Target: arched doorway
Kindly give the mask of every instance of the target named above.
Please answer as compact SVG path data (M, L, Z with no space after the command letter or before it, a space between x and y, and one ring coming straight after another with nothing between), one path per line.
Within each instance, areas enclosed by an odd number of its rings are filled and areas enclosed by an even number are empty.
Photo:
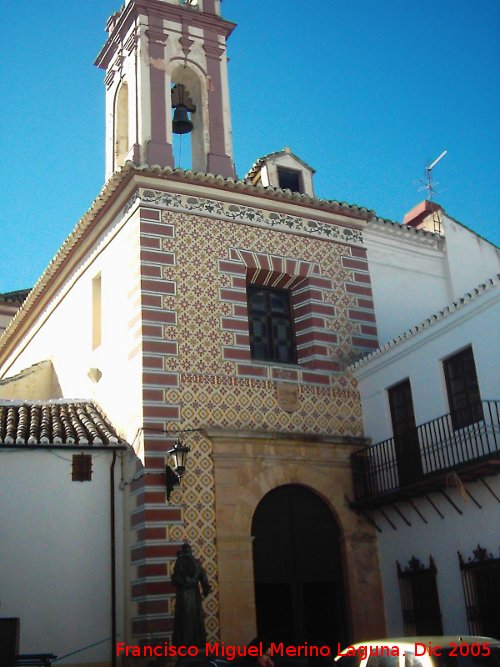
M307 642L311 645L328 645L336 647L338 641L342 645L349 640L342 567L339 527L330 509L320 497L310 490L300 485L290 484L273 489L261 501L255 511L252 524L254 572L257 624L258 633L272 640L294 645Z

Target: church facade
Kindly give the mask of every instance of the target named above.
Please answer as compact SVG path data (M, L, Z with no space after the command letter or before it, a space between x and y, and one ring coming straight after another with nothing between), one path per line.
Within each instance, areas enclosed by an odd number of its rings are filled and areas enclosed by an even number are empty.
M208 640L244 645L260 630L294 644L303 641L334 644L385 633L375 531L370 522L351 509L350 454L365 443L358 388L346 369L351 361L377 347L377 334L363 231L373 214L364 208L314 197L311 168L287 149L258 160L245 180L236 180L233 164L225 47L234 25L222 19L217 0L189 3L166 0L130 0L108 22L109 37L96 61L105 71L107 130L106 186L70 235L20 309L1 341L2 395L7 401L25 379L26 369L52 366L51 395L37 396L37 381L31 381L26 399L85 397L99 406L129 449L121 458L120 492L123 505L123 615L114 626L123 629L120 639L135 644L167 641L172 635L175 592L170 579L178 547L187 540L202 562L213 589L205 604ZM166 494L168 451L179 439L190 449L182 484ZM175 169L173 147L176 123L187 123L191 130L192 170ZM108 661L109 646L102 646L101 662Z

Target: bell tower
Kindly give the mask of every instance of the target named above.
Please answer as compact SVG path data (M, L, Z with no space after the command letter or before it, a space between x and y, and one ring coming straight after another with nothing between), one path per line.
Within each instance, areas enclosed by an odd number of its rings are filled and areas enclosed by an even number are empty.
M94 64L105 70L106 104L106 180L129 160L141 164L176 167L173 149L173 133L191 133L191 167L193 171L235 177L233 159L226 48L226 41L236 25L223 19L220 14L220 0L125 0L124 6L107 21L108 37Z

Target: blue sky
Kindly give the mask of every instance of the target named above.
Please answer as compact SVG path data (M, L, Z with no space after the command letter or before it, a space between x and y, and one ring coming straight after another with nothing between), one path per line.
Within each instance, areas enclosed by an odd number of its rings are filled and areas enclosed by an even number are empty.
M426 196L419 184L427 166L445 149L449 152L434 170L438 200L450 215L499 245L500 241L500 0L223 0L223 15L239 25L228 42L234 152L238 176L243 176L258 157L287 146L317 170L315 184L317 196L366 206L382 217L401 221L406 211ZM4 42L1 70L2 102L0 113L1 175L2 182L0 292L32 286L104 184L104 74L92 65L105 39L104 25L108 16L120 7L120 0L2 0L0 11Z

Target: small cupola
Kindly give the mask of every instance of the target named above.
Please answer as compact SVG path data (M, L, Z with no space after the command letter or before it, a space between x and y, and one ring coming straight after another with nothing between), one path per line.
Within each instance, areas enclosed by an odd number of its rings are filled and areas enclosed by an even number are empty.
M255 185L259 184L265 187L272 187L308 195L314 198L313 176L315 170L295 155L294 155L289 147L285 147L283 150L272 153L258 159L252 167L246 176L246 180L250 181Z

